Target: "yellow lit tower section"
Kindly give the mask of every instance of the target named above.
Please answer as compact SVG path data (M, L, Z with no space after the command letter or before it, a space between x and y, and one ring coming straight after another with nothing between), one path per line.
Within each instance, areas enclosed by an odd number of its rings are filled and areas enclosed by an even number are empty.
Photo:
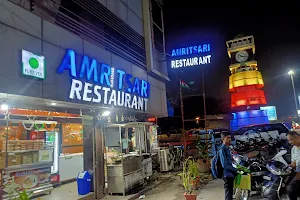
M253 110L259 110L260 106L267 104L266 98L263 90L264 84L262 76L258 69L257 62L254 58L255 52L254 36L247 36L245 37L237 37L236 39L230 40L226 42L228 55L231 60L231 64L229 68L231 75L229 78L229 90L231 93L231 107L234 111Z

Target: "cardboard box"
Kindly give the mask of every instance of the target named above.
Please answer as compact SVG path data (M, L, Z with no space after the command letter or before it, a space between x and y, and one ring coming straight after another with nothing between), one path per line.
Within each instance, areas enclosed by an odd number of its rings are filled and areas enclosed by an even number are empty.
M8 166L22 165L21 164L21 155L19 154L13 153L9 153L8 156Z
M38 163L39 161L39 152L34 152L32 153L33 159L33 163Z
M32 153L24 153L22 156L22 164L32 164L33 162L33 157Z

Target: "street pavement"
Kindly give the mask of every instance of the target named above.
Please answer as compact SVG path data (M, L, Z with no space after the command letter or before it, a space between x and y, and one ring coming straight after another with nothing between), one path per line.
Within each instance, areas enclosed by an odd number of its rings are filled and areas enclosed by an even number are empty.
M162 184L145 194L145 200L185 200L184 196L183 195L184 191L179 177L172 177L169 181ZM222 200L224 199L224 195L223 180L218 179L220 180L215 180L211 181L207 184L202 186L199 190L197 196L197 200ZM249 199L253 200L265 200L259 196L254 196ZM282 199L286 200L286 198Z
M151 200L185 200L184 195L183 197L184 191L180 178L177 176L172 176L172 177L165 181L164 182L148 192L141 196L140 199ZM200 189L197 192L197 200L224 200L224 195L223 180L217 179L219 180L214 180L205 185L202 185ZM123 197L121 196L107 196L103 199L110 200L120 200L131 199L130 196ZM254 196L249 199L252 200L266 200L258 196ZM286 198L281 199L286 200Z

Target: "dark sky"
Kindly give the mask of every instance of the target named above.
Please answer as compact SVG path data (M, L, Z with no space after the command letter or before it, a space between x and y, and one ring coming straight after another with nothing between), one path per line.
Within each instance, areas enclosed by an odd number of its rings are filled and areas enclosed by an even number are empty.
M230 97L228 90L229 68L230 63L226 49L226 40L233 39L237 34L254 35L256 48L255 58L258 62L259 69L262 73L265 84L264 88L268 103L277 107L277 113L279 117L283 116L292 115L295 111L294 98L292 88L291 80L287 73L289 69L294 69L295 73L294 77L297 96L300 92L300 12L286 9L279 10L271 9L257 9L259 5L252 4L253 8L249 7L250 4L239 8L235 6L226 8L214 8L200 3L203 1L189 0L182 1L170 0L164 0L164 16L167 51L170 54L172 48L207 43L211 43L212 55L212 64L205 66L205 82L206 94L212 97L224 99L228 101ZM203 66L194 68L185 68L182 77L187 82L191 80L197 81L193 88L193 93L201 93L201 70ZM169 69L169 75L172 80L168 88L168 94L175 97L178 92L177 79L181 74L180 70Z

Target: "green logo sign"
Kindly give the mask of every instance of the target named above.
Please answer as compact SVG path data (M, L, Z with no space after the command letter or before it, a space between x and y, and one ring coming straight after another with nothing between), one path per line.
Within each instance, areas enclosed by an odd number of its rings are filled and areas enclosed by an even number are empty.
M43 56L37 55L25 50L22 50L22 71L23 75L29 76L41 79L45 79L45 57Z
M29 66L30 64L31 68L36 69L39 67L39 63L37 59L35 58L30 58L29 61Z

